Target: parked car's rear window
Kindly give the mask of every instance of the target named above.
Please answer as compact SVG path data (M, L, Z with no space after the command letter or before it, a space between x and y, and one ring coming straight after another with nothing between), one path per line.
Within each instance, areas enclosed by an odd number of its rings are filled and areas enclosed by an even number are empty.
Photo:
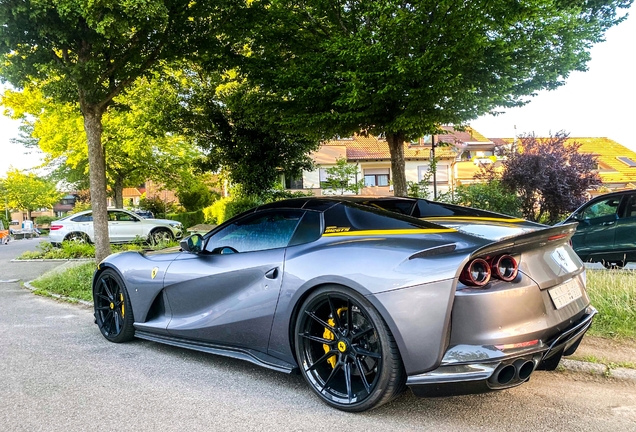
M71 219L74 222L92 222L93 220L92 212L88 214L80 215L75 217Z

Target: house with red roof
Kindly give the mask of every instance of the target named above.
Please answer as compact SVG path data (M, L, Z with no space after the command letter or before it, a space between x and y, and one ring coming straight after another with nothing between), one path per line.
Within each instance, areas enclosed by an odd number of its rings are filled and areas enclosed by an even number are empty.
M357 135L347 138L338 138L323 143L319 149L311 155L317 168L313 171L303 173L302 177L297 179L285 178L286 189L312 191L316 196L331 195L338 192L326 189L325 182L329 176L327 169L336 165L337 159L344 158L350 163L358 166L357 175L350 181L355 182L364 179L364 186L359 195L372 196L388 196L393 195L391 183L392 178L390 153L387 141L381 137ZM404 142L405 171L407 182L418 182L428 179L432 193L432 179L428 173L430 169L431 151L435 142L435 156L438 160L436 170L435 184L439 193L447 192L454 187L455 175L454 171L457 161L467 161L471 164L493 162L495 144L487 138L470 128L463 131L456 130L451 126L443 126L446 133L433 136L426 136L410 142Z
M513 144L515 138L488 138L468 126L463 131L456 130L451 126L444 126L444 134L423 137L418 140L404 143L406 182L418 182L429 179L429 194L432 198L432 183L428 173L430 164L433 139L435 143L435 155L438 159L436 175L436 186L439 193L447 192L459 185L464 185L476 182L474 177L483 165L492 164L496 167L501 165L501 159L496 154L499 147ZM389 196L393 194L391 183L392 178L390 154L387 141L380 137L357 135L349 138L340 138L324 142L319 149L311 155L316 165L316 170L302 173L302 177L295 179L285 178L286 189L311 191L317 196L339 193L325 188L325 182L328 177L327 169L336 165L337 159L344 158L351 164L357 165L357 175L350 181L358 181L364 178L364 186L359 195L372 196ZM591 191L592 195L612 191L636 188L636 153L620 144L608 138L586 137L570 137L566 142L582 144L579 151L596 155L598 162L598 172L602 181L602 187L595 191Z

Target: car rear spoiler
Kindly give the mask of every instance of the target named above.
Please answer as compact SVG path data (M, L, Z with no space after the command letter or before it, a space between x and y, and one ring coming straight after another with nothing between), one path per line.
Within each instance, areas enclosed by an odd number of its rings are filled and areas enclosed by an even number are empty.
M521 253L528 250L544 246L550 243L560 244L568 242L576 230L578 222L561 225L530 232L489 244L474 251L471 255L470 259L491 255L505 253L510 254Z

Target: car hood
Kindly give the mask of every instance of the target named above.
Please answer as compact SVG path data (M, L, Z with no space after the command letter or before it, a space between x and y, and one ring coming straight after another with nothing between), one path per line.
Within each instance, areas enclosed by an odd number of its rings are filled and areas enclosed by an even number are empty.
M490 217L430 217L421 219L441 225L448 228L453 228L460 232L482 238L497 241L539 230L546 228L548 226L521 219L510 219Z
M179 221L164 219L158 219L150 218L148 219L142 219L142 222L155 225L159 224L168 225L177 223L181 223Z

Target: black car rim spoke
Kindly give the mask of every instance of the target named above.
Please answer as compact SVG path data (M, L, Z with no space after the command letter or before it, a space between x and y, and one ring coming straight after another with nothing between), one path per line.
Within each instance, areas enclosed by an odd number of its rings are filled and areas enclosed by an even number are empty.
M359 358L356 358L355 361L356 368L358 369L360 376L362 382L367 392L370 392L371 389L369 384L365 375L366 371L365 371Z
M346 405L361 403L373 392L377 385L382 364L382 350L377 331L365 309L347 295L330 293L317 297L303 311L297 340L301 357L299 361L308 380L321 395L335 403Z
M340 329L342 326L340 321L340 317L338 316L337 309L336 309L330 296L327 297L328 300L331 314L335 322L335 326Z
M334 343L334 341L330 339L326 339L321 337L311 335L307 333L300 333L299 335L304 338L324 344L329 344L327 345Z
M308 311L306 311L307 315L316 321L322 326L329 329L332 332L336 332L335 328L330 325L326 322L321 319L312 313Z
M321 358L317 360L310 366L305 371L309 371L313 370L320 365L329 358L333 356L334 352L330 350L330 351L324 354Z

